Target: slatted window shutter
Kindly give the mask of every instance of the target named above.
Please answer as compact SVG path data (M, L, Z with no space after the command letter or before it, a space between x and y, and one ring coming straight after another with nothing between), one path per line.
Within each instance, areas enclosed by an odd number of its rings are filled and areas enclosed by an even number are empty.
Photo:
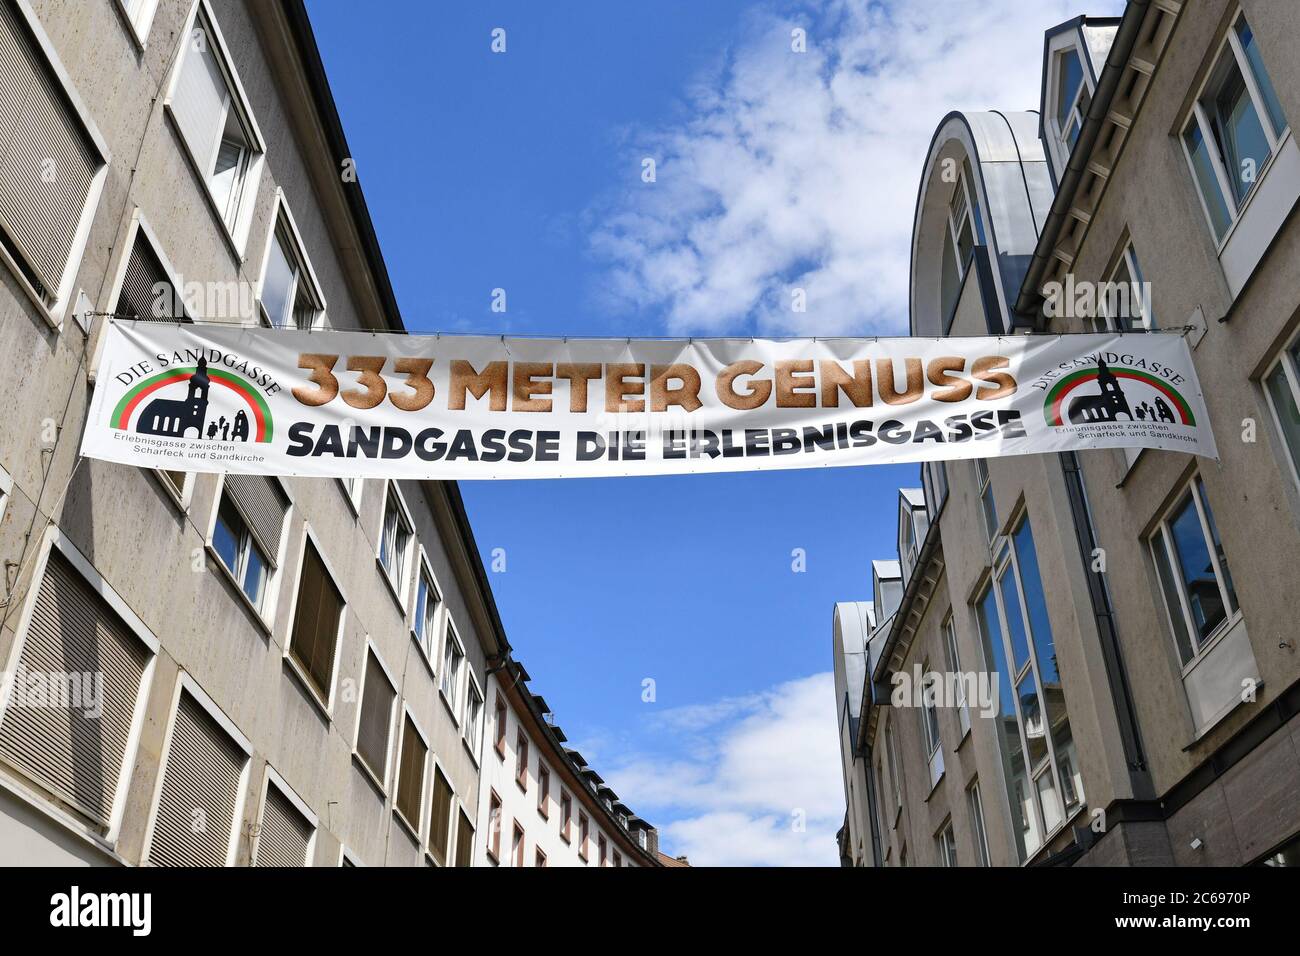
M439 767L435 772L435 779L430 816L430 848L437 862L441 865L446 865L450 835L452 795L451 785Z
M425 764L428 750L409 715L404 717L399 776L395 803L409 824L418 830Z
M462 812L459 815L459 821L456 850L456 867L468 867L472 865L472 858L474 834L474 828L467 815Z
M50 305L59 289L95 175L103 161L56 81L49 66L11 0L0 3L0 222L11 252L17 252L28 278Z
M393 703L396 697L396 692L373 653L368 653L357 746L358 753L372 772L386 785L385 777Z
M287 507L287 503L274 480L265 476L230 474L225 478L225 489L238 506L263 552L271 562L275 564Z
M153 654L58 550L52 549L40 584L18 664L18 675L75 675L85 683L85 675L102 674L102 713L97 718L85 716L89 705L83 692L82 707L22 706L11 700L0 723L0 756L102 827L108 824L121 775L143 676Z
M344 604L342 597L331 579L314 545L309 540L305 547L293 627L290 643L291 653L304 670L322 698L328 700L331 685L338 630Z
M137 231L114 312L119 315L145 320L174 321L188 319L178 291L170 282L159 258L142 231Z
M188 692L182 691L169 747L148 859L150 864L161 866L224 866L228 858L244 769L249 757Z
M261 867L301 867L307 864L306 853L314 828L311 823L273 783L267 789L256 853L256 866Z

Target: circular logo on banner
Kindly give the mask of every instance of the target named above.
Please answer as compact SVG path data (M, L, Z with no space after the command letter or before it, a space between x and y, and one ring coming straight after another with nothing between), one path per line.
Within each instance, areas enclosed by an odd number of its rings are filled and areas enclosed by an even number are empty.
M1059 427L1119 421L1156 422L1193 426L1197 423L1187 401L1169 382L1144 370L1117 364L1109 365L1099 358L1096 367L1080 369L1063 377L1048 390L1044 402L1044 413L1048 426Z
M121 399L114 410L111 421L113 428L143 434L221 442L271 442L273 435L272 417L265 399L259 390L242 377L223 369L209 369L206 359L200 358L197 366L170 369L138 382Z

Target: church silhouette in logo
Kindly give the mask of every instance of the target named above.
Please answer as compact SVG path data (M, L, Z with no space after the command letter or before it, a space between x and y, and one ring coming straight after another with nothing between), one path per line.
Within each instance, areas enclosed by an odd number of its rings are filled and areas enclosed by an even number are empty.
M1076 397L1069 405L1068 416L1071 423L1076 424L1117 421L1122 417L1133 422L1137 417L1133 412L1116 376L1111 372L1103 360L1098 356L1098 385L1101 393Z
M249 420L245 412L239 409L232 422L223 415L213 422L206 422L210 382L206 358L200 357L196 370L189 376L187 396L184 400L156 398L147 405L137 421L136 433L173 437L205 439L220 441L247 441L249 437Z

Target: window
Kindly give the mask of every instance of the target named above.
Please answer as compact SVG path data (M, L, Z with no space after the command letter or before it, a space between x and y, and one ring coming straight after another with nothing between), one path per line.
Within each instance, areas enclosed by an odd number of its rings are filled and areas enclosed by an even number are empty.
M373 650L368 647L358 722L356 755L382 788L386 786L391 727L397 694L394 684Z
M489 837L488 852L494 862L500 862L500 853L502 805L500 798L494 790L490 792L488 820L489 828Z
M483 700L482 695L472 678L468 682L462 732L475 761L479 761L479 752L481 740Z
M562 790L560 801L560 836L567 844L571 839L572 813L572 803L570 795Z
M137 39L142 46L146 43L152 21L158 4L158 0L119 0L120 5Z
M986 533L990 542L996 537L998 525L996 510L991 484L991 478L987 462L983 459L978 458L973 460L977 480L976 484L980 498Z
M516 756L515 781L520 788L526 791L529 748L529 741L521 728L517 733L516 746Z
M246 774L250 761L251 746L243 736L235 737L210 701L198 698L182 675L182 687L163 758L157 810L152 825L146 857L151 866L228 866L234 862Z
M1226 557L1205 493L1203 482L1198 474L1176 506L1160 523L1151 540L1151 547L1182 665L1186 668L1198 658L1221 629L1237 614L1238 604Z
M494 729L495 735L494 746L499 756L504 760L505 754L505 746L507 727L507 711L505 701L498 692L496 697L495 710L495 725Z
M307 330L315 328L324 309L324 299L303 248L303 244L282 195L278 202L278 213L269 239L258 298L263 321L272 328Z
M940 280L941 284L941 306L946 328L956 305L974 246L985 244L985 238L978 200L968 158L963 158L961 172L950 199L944 242L944 250Z
M43 574L32 598L15 670L19 674L52 673L71 675L101 675L105 691L100 709L78 705L81 695L69 695L64 706L25 706L13 693L0 702L0 757L104 832L113 829L114 811L125 796L123 769L132 766L141 696L146 693L158 644L83 557L57 537L52 537Z
M886 725L885 732L887 757L889 764L889 773L893 790L895 813L895 824L897 820L897 813L902 809L902 796L901 781L894 740L894 730L892 722Z
M513 825L512 844L512 865L518 868L523 868L525 864L525 832L521 825L516 820Z
M1243 14L1238 16L1228 31L1224 46L1197 99L1183 129L1182 141L1207 217L1217 240L1223 241L1288 128L1278 99L1262 60L1255 37Z
M547 857L544 851L539 846L535 850L535 867L540 868L545 868L547 865Z
M469 818L462 810L459 814L459 821L457 833L455 867L470 867L472 863L472 856L474 836L474 828Z
M943 867L954 867L958 866L956 843L951 819L948 819L935 837L939 861Z
M1291 475L1295 480L1300 481L1300 338L1283 351L1263 380L1264 390L1280 436L1287 452Z
M963 738L970 729L970 719L968 702L965 695L966 691L957 644L955 623L950 613L943 625L945 644L946 663L949 673L953 675L957 694L957 706L959 723Z
M305 544L296 605L289 649L289 657L321 700L328 703L332 686L334 660L342 624L344 602L312 540L309 536Z
M930 788L934 787L942 777L944 770L941 738L939 728L937 710L937 695L940 691L939 675L931 671L928 662L923 662L922 669L924 684L922 690L922 725L929 776Z
M457 697L460 680L460 669L465 656L453 624L448 616L445 633L443 655L443 668L440 689L454 714L457 710Z
M300 867L309 864L316 828L316 819L297 796L283 782L276 773L269 768L260 824L254 850L255 867Z
M620 869L623 865L623 859L621 853L616 850L613 854L613 866Z
M578 828L579 830L579 846L578 855L585 863L588 859L589 823L586 814L580 811Z
M398 764L395 807L402 818L414 832L418 833L428 747L408 711L404 718L400 757Z
M135 234L122 276L117 299L112 309L116 316L141 320L186 321L190 319L180 292L173 281L170 265L164 261L142 220L137 219Z
M1055 92L1054 133L1060 146L1061 165L1062 169L1078 138L1090 104L1090 91L1077 48L1070 47L1057 54L1055 65L1056 81Z
M975 843L976 857L978 865L987 867L991 865L981 797L978 781L974 781L967 791L967 800Z
M946 502L948 494L948 484L946 472L946 466L944 462L925 462L922 467L923 490L927 512L932 521L936 518Z
M1099 297L1100 318L1098 332L1108 329L1127 332L1138 330L1152 330L1156 327L1148 289L1132 242L1127 240L1108 279L1109 288L1106 294Z
M550 772L545 763L539 759L538 766L538 810L543 818L549 818L549 802Z
M608 865L608 846L606 837L603 834L598 836L598 866L605 867Z
M419 576L414 614L414 631L420 646L432 662L436 652L437 615L441 602L440 592L427 569L422 567Z
M452 810L453 792L450 784L440 767L435 767L434 784L430 810L429 831L429 848L438 865L445 865L451 837Z
M1001 694L998 733L1012 807L1018 849L1022 860L1033 855L1079 806L1083 799L1081 781L1073 769L1077 761L1033 537L1028 519L1022 516L1007 542L1004 538L995 556L992 578L977 607L985 646L986 668L996 674ZM1069 787L1059 785L1067 772L1070 778Z
M212 547L251 604L260 612L264 611L266 586L278 552L288 506L274 479L261 476L231 474L226 477L212 534Z
M410 521L396 491L392 489L388 493L379 549L379 559L390 582L399 595L404 592L406 568L413 538Z
M5 93L0 109L0 255L57 323L72 296L76 269L80 262L107 167L108 152L73 91L58 78L63 69L57 60L47 59L48 43L43 43L39 23L17 4L0 3L0 85Z
M198 3L193 24L185 39L167 106L187 151L204 185L216 213L237 247L243 247L265 147L236 75L223 40L214 23L206 0Z

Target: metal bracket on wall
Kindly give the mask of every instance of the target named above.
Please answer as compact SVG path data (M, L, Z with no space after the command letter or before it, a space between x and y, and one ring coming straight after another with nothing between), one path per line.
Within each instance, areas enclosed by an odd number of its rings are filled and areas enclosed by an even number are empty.
M1187 336L1191 347L1194 351L1206 335L1207 329L1206 319L1202 306L1198 305L1188 319L1186 325L1188 329Z

